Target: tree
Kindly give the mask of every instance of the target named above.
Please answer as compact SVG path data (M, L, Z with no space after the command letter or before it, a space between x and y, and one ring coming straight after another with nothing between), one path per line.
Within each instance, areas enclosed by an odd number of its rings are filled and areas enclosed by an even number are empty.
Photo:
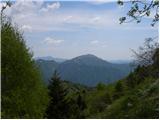
M117 3L122 6L123 6L123 5L128 3L129 5L130 6L131 6L129 11L127 12L127 16L123 17L120 18L119 21L120 19L120 24L123 23L128 23L133 21L137 21L135 22L140 23L144 17L148 17L152 15L155 17L152 19L151 26L154 26L159 20L159 10L158 12L159 6L159 0L144 0L146 1L138 0L126 1L118 0L118 2Z
M79 94L77 99L77 103L80 110L84 110L86 108L86 104L82 96Z
M116 83L115 90L118 92L123 92L123 86L121 81L119 81Z
M69 106L67 105L69 105L66 98L67 92L67 90L63 87L61 79L58 74L57 71L55 71L52 78L51 77L50 83L48 88L49 90L50 102L46 112L46 117L50 119L53 118L51 119L56 118L54 119L67 118L68 116Z
M136 65L145 66L146 66L150 65L154 63L154 60L155 62L157 58L155 57L154 56L156 52L157 50L158 52L159 47L158 42L155 42L154 39L150 38L149 38L145 40L144 45L144 46L139 47L139 50L137 52L134 50L131 51L134 53L135 61L134 61Z
M1 51L2 49L1 56L1 85L2 83L1 92L1 99L2 97L1 108L2 118L43 118L44 112L45 114L46 105L48 104L48 100L47 89L44 85L39 72L36 66L31 54L25 44L25 42L22 33L16 27L11 24L11 20L10 22L6 16L5 18L2 14L1 19Z
M118 81L115 86L114 97L114 99L116 99L123 95L124 86L123 85L121 81Z
M156 78L160 77L159 76L159 48L157 48L156 50L155 48L155 53L153 55L152 60L153 58L153 63L152 68L153 66L152 71L154 70L155 71L151 73L153 73L152 76Z
M159 13L158 8L159 10L159 0L149 0L143 1L139 0L127 1L118 0L118 4L123 6L125 4L130 4L130 9L127 13L127 15L126 17L122 17L118 20L120 20L120 24L123 23L128 23L133 21L137 21L135 22L139 23L141 22L143 18L150 17L148 16L154 15L154 18L152 20L151 26L154 26L157 22L158 24L159 18ZM132 50L135 55L136 61L137 64L138 62L138 65L145 66L153 64L154 60L153 55L154 57L155 52L159 50L159 47L158 42L156 42L153 40L158 38L158 36L157 36L153 38L146 38L145 42L143 47L139 47L139 51L137 52L136 52L133 50Z
M104 95L104 98L103 98L106 104L108 104L108 105L112 103L111 95L108 90Z
M106 86L104 86L106 85L102 83L98 83L96 87L97 90L104 90Z

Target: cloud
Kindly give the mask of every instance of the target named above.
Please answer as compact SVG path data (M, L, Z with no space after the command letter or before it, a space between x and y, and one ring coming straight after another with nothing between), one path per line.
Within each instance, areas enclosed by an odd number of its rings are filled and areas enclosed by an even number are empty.
M119 9L109 10L105 9L98 11L90 10L89 8L85 9L75 8L71 9L63 8L63 6L61 6L61 1L59 2L45 2L41 0L37 1L25 0L18 0L9 8L5 10L6 14L11 17L13 22L16 23L23 28L25 32L31 32L29 31L36 32L65 31L77 31L84 30L84 28L91 29L125 29L126 26L119 25L119 21L118 20L122 15ZM109 1L107 0L97 0L93 1L88 1L91 2L106 3ZM132 29L136 29L136 26L126 25L132 27ZM29 27L25 25L29 25L31 27ZM143 30L143 25L142 28Z
M29 25L24 25L20 28L22 28L22 30L32 32L32 27Z
M46 8L42 8L41 7L40 12L47 12L52 11L56 9L59 9L61 5L60 4L59 2L55 2L57 3L47 4Z
M89 43L93 44L98 44L100 42L98 40L94 40Z
M69 21L74 17L70 15L64 18L64 22L68 22Z
M55 2L57 3L50 4L46 7L49 9L56 9L60 8L60 3L59 2Z
M18 23L18 25L22 26L24 25L28 25L28 24L32 27L32 31L37 32L35 31L41 32L54 31L66 31L66 30L70 31L75 30L73 31L78 30L85 27L92 28L102 28L105 26L110 25L108 26L112 25L113 17L114 16L110 13L105 11L106 12L99 11L98 13L96 12L89 11L77 9L75 8L74 10L70 9L63 11L58 11L59 9L63 9L61 6L60 2L51 2L24 0L17 0L10 8L6 10L6 14L11 17L13 22ZM26 28L26 27L27 26L23 27Z
M43 43L50 44L59 44L63 42L65 40L60 40L49 37L45 38L43 41Z

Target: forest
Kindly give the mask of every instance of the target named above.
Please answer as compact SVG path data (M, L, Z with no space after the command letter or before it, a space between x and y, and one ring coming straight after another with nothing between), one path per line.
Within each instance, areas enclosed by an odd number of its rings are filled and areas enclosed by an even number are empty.
M134 63L135 67L126 77L107 84L99 83L94 86L88 86L64 80L56 69L47 85L45 82L36 63L35 59L33 59L33 54L26 45L23 33L18 27L13 25L9 17L3 14L7 6L12 7L11 2L6 2L6 6L3 6L1 13L1 118L14 119L41 119L110 119L158 119L159 117L159 45L152 37L145 40L143 45L141 45L139 51L132 50L135 57ZM132 2L133 6L126 16L119 19L121 24L127 22L129 16L138 23L143 22L141 14L145 13L146 16L149 16L149 11L156 7L159 8L159 1L153 0L150 4L143 9L143 11L138 9L139 1ZM157 12L151 24L153 27L159 20L159 14ZM119 1L115 4L123 5L127 3ZM139 12L140 16L136 16Z

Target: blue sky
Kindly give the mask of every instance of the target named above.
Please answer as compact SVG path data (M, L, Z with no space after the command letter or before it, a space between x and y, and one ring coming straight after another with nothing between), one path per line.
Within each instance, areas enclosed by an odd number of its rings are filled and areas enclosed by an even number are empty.
M43 56L50 56L70 59L77 56L85 54L93 54L97 56L107 60L124 59L132 59L132 53L130 49L136 49L143 44L145 38L151 37L158 36L158 25L151 27L150 24L152 19L152 15L148 18L144 18L142 23L138 24L134 23L135 22L119 25L119 18L125 15L129 7L130 6L125 6L121 7L116 4L116 2L108 2L108 0L83 1L79 2L70 1L51 1L49 2L40 0L38 1L28 1L22 0L20 1L16 1L12 6L6 10L6 14L12 18L13 23L16 23L23 32L24 30L24 35L27 45L34 54L34 57Z

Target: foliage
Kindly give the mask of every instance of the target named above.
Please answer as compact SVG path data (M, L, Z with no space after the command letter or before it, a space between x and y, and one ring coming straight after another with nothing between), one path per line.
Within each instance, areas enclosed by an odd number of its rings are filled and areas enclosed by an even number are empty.
M154 38L147 38L144 43L144 46L139 47L139 50L137 52L133 50L131 51L134 53L135 57L135 63L133 63L139 65L143 66L147 66L153 64L153 62L158 58L154 57L156 52L158 52L159 46L158 41L157 43L154 39L158 38L156 37Z
M104 90L106 86L106 85L102 83L98 83L96 87L97 90Z
M139 64L136 69L132 72L125 78L114 83L106 85L99 83L96 87L88 88L81 85L74 84L66 81L61 80L56 70L49 84L48 89L48 96L47 91L41 79L39 72L36 67L28 48L26 46L23 37L22 33L7 20L2 17L2 69L1 76L2 84L2 109L1 113L3 118L43 118L44 115L47 118L116 118L159 118L159 86L158 82L159 74L159 49L158 44L149 44L153 41L149 39L145 42L145 47L140 48L141 52L135 52ZM149 16L151 8L159 8L158 1L152 1L149 5L140 1L132 1L131 3L133 6L129 12L128 11L128 16L131 17L139 23L143 16ZM155 17L152 24L154 25L159 19L159 14L156 13ZM95 62L88 60L91 62L87 62L86 67L88 64L94 63L91 70L94 68ZM105 71L101 67L105 65L103 63L101 60L100 65L100 70ZM125 16L120 19L121 23L127 20ZM144 5L144 9L140 9L139 3ZM125 3L119 0L118 4L122 5ZM87 68L83 69L82 71L86 73ZM3 10L8 6L2 8L1 15ZM113 72L112 70L108 70L108 72ZM99 71L93 71L97 74ZM6 5L10 6L9 2ZM48 100L49 102L47 107Z
M159 68L157 64L160 64L155 60L151 65L145 66L137 66L137 68L125 78L116 82L116 83L108 85L103 89L99 90L95 89L94 91L87 93L89 94L87 99L88 106L87 111L88 109L88 114L87 118L110 118L114 119L125 118L144 118L158 118L159 116L159 101L158 92L159 94L158 74ZM109 96L109 97L106 98L110 98L110 102L106 102L105 95L106 91L107 92ZM155 53L154 57L159 56L158 52L155 52Z
M58 74L56 70L51 80L48 89L49 87L49 90L50 102L46 112L46 117L49 118L73 118L84 118L85 116L84 112L83 112L86 107L85 99L85 91L81 89L79 89L83 91L82 92L78 90L73 91L70 89L69 88L73 87L73 89L76 89L74 85L68 82L61 80L61 79Z
M159 10L158 12L159 6L159 0L151 0L147 1L147 0L146 1L138 0L134 0L128 1L118 0L118 2L117 3L122 6L123 6L123 5L128 3L129 5L130 7L131 5L129 12L128 10L127 15L126 17L122 17L118 20L120 20L120 24L122 23L126 23L130 22L135 21L138 23L140 23L144 17L148 17L152 15L154 15L154 18L152 19L151 26L154 26L159 20Z
M49 90L50 102L47 109L46 113L46 117L50 119L51 118L67 118L67 114L69 106L68 105L68 101L67 103L66 96L67 92L62 85L60 77L59 77L57 72L55 70L53 77L52 77L48 88Z
M1 54L2 58L1 69L1 85L2 83L1 91L1 95L2 101L1 105L2 113L2 118L43 118L44 113L46 108L46 106L48 103L48 99L47 90L42 81L41 77L37 68L36 67L28 48L26 46L23 37L22 33L14 26L11 23L6 17L2 16L1 27L1 36L2 34L1 43L1 50L2 50Z
M115 86L114 94L113 98L114 96L114 99L116 99L123 95L124 87L121 81L118 81Z

